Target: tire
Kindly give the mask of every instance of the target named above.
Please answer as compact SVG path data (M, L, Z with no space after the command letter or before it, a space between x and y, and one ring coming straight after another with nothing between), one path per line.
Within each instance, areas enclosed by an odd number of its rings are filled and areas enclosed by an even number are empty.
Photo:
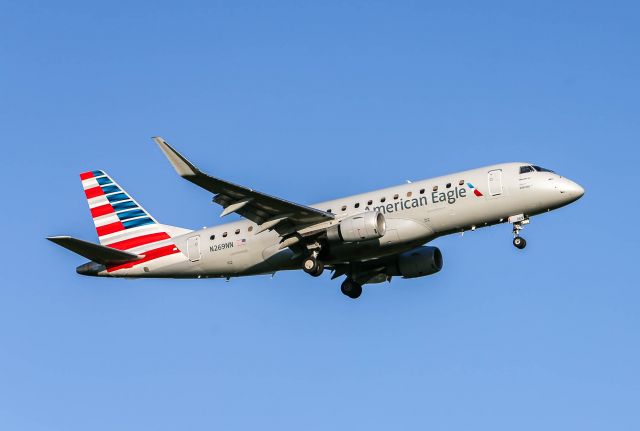
M526 241L524 238L520 237L515 237L513 241L513 245L517 248L520 249L524 249L526 246Z
M321 261L317 261L317 267L316 271L312 274L310 274L314 277L318 277L322 275L324 271L324 265Z
M353 283L354 286L349 297L353 299L356 299L360 297L362 293L362 286L356 283Z
M341 288L341 292L345 295L353 299L358 298L362 293L362 287L360 284L356 283L351 280L347 279L342 283Z
M315 273L318 272L318 266L319 268L318 262L313 256L309 256L311 257L306 258L303 263L303 270L307 273L311 275L317 274Z

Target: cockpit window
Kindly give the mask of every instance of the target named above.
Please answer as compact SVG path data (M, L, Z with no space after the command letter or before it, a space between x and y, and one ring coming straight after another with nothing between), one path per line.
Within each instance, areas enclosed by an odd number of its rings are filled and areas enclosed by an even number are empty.
M536 171L541 172L549 172L553 173L553 171L545 168L539 167L541 166L536 166L534 165L533 167Z
M527 173L532 172L535 170L530 166L521 166L520 169L520 174L524 174Z

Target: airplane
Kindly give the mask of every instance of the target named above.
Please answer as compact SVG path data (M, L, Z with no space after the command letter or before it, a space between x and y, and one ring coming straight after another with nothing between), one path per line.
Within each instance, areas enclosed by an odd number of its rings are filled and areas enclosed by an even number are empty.
M137 278L226 278L276 273L280 271L300 269L317 278L326 268L332 271L331 279L346 276L340 287L343 294L354 299L360 297L363 285L391 281L392 277L411 278L427 276L439 272L443 266L443 255L437 247L425 245L439 237L504 223L513 224L513 246L524 250L527 241L519 234L532 217L570 204L583 196L584 190L580 185L549 170L529 163L503 163L373 191L307 206L273 196L205 174L160 137L153 138L177 173L183 178L213 194L212 201L222 207L221 218L235 212L242 220L198 230L192 230L161 224L108 175L102 169L83 172L80 177L99 239L98 244L66 236L54 236L47 239L90 260L76 268L78 274L89 276Z

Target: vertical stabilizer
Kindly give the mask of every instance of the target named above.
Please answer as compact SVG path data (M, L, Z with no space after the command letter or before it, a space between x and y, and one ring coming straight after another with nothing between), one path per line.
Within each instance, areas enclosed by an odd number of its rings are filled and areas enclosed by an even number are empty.
M167 231L167 227L158 223L155 219L106 173L100 170L94 170L80 174L81 180L99 240L102 245L140 255L153 256L154 259L179 252Z

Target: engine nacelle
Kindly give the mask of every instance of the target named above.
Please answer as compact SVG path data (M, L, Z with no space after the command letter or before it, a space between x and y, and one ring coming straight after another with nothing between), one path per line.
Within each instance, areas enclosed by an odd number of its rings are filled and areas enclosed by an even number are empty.
M382 237L386 231L386 222L383 214L379 212L364 212L341 220L339 224L331 227L327 230L327 236L330 242L356 242L376 239Z
M422 246L412 250L398 255L395 270L391 275L399 275L405 278L415 278L430 275L439 272L443 266L443 259L442 254L437 247Z

